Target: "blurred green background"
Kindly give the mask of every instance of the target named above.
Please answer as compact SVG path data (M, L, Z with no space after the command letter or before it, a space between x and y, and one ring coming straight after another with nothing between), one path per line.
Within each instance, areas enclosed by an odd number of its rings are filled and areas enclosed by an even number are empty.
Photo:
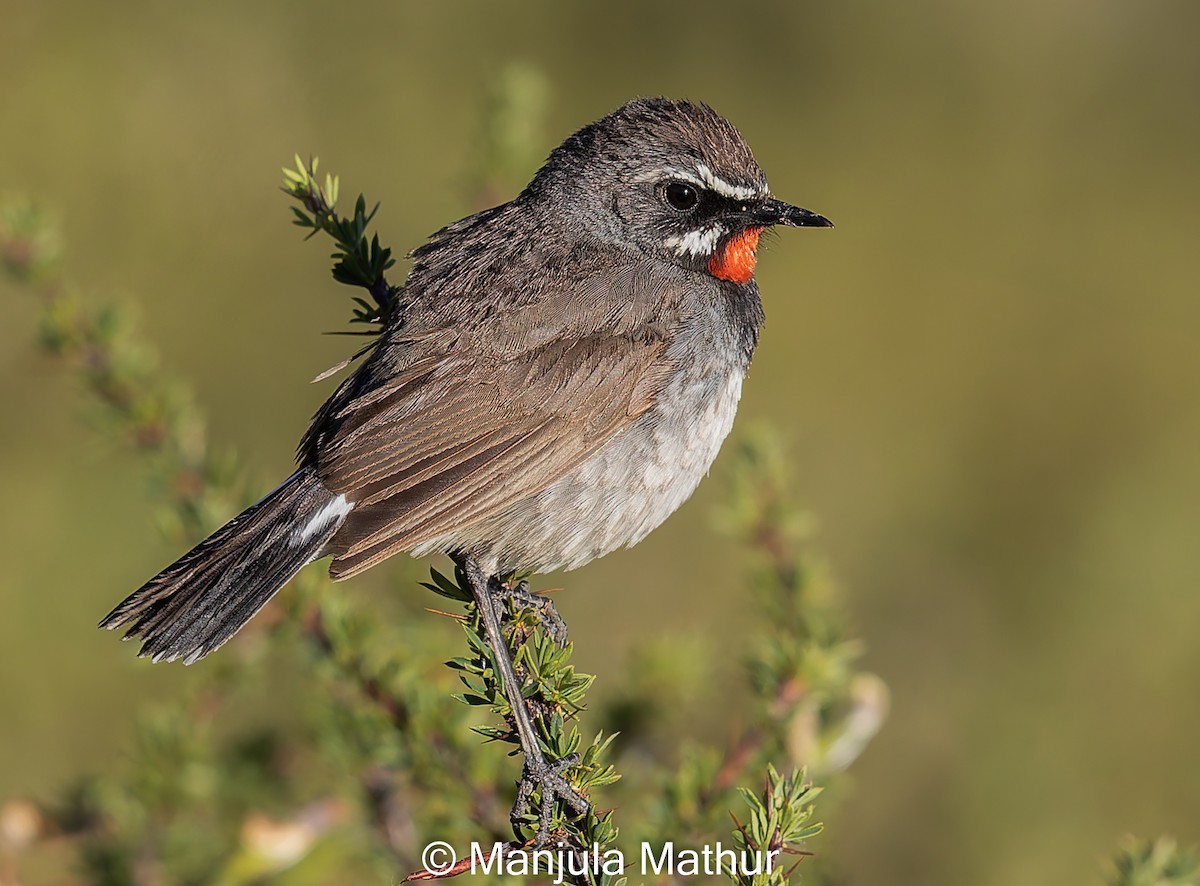
M318 333L344 327L349 301L328 278L326 248L302 244L277 189L278 170L296 151L319 154L349 193L381 198L380 236L401 250L471 209L479 119L490 83L516 63L544 73L549 91L541 154L574 129L640 93L706 100L743 129L779 196L831 216L835 232L784 232L759 264L768 320L740 419L765 418L786 430L800 493L821 521L819 543L847 588L867 659L893 690L891 720L852 771L852 790L824 844L852 883L987 884L1089 882L1121 833L1200 835L1200 555L1200 50L1200 6L1185 0L1017 0L1013 2L663 3L0 3L0 194L30 196L62 221L68 275L90 294L130 302L168 370L193 383L215 441L236 448L268 487L287 471L294 442L332 383L306 384L357 344ZM0 794L52 795L72 773L119 758L132 710L189 679L181 668L150 668L93 625L114 602L179 553L156 532L147 475L125 450L88 430L65 377L36 347L36 304L5 283L0 310L0 531L7 550L0 587ZM599 688L638 642L667 632L719 653L734 626L749 622L734 547L709 536L721 484L713 481L646 543L568 576L557 599ZM696 728L730 733L718 711ZM402 557L385 569L420 573ZM514 170L513 191L534 168ZM716 670L737 673L733 655Z

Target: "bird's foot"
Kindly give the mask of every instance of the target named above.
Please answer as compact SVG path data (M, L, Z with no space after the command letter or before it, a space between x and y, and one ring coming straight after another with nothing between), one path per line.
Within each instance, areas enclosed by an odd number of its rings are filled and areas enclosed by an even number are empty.
M535 845L540 848L549 841L552 830L553 813L558 799L562 799L576 815L583 816L589 813L592 805L565 779L564 773L581 762L581 756L575 752L551 764L539 753L536 759L527 755L522 778L519 784L517 798L511 813L511 821L518 835L531 809L534 790L540 788L539 807L539 823Z
M489 590L495 599L506 602L511 601L519 608L531 610L536 614L543 628L559 646L565 645L568 638L568 627L551 600L547 597L530 590L529 583L523 580L515 585L510 585L500 582L494 575L489 581Z

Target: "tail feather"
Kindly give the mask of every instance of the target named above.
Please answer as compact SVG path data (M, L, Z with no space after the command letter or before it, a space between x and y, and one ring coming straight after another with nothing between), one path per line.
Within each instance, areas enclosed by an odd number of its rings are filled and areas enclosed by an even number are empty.
M151 656L155 662L182 659L190 665L225 643L285 584L305 565L320 556L352 507L341 495L336 496L324 487L311 468L302 468L270 494L222 527L186 555L157 575L117 606L99 625L109 629L130 625L125 638L141 637L144 641L139 656Z

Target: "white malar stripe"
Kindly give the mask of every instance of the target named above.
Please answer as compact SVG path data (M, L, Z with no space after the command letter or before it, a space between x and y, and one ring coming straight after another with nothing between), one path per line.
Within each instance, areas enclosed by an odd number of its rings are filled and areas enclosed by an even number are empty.
M353 504L348 501L344 495L339 494L319 510L302 529L294 530L292 534L293 543L299 545L304 543L315 534L325 529L330 523L342 520L353 508Z
M748 200L765 196L767 191L746 186L732 184L714 173L704 164L697 164L697 171L706 186L715 192L731 199L740 200Z
M670 236L663 241L666 246L673 247L677 255L708 256L715 251L718 241L725 231L722 225L715 225L691 231L682 236Z

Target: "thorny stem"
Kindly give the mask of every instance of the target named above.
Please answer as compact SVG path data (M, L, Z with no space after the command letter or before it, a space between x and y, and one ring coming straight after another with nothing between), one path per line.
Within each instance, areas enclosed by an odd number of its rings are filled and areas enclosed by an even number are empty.
M533 790L540 786L541 819L536 844L541 846L549 840L550 822L556 797L564 799L576 814L585 816L590 809L588 802L567 782L561 773L579 762L578 754L553 762L547 761L523 695L521 682L515 672L510 651L501 629L497 605L499 581L496 577L486 578L478 563L470 556L455 558L471 588L481 619L486 641L492 652L503 692L509 704L513 721L525 758L525 765L511 817L514 833L519 839L521 819L528 807Z

